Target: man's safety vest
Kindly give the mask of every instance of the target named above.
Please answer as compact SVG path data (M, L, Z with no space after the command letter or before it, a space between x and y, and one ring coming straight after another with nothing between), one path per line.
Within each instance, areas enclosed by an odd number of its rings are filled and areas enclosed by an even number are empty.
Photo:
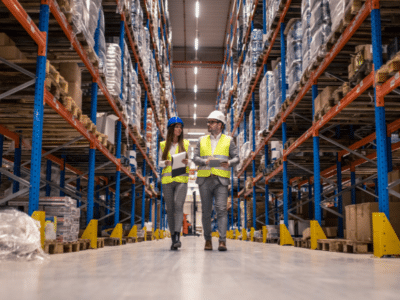
M223 134L222 134L214 151L212 154L211 140L210 135L205 136L201 138L200 143L200 157L203 159L207 159L210 157L214 157L221 160L228 161L229 159L229 151L231 140L231 138ZM220 167L216 168L211 168L208 166L199 166L197 176L200 177L208 177L212 174L216 175L221 177L230 178L230 169Z
M189 166L186 167L186 174L180 176L172 177L172 166L165 166L167 167L163 168L162 175L162 181L161 179L162 184L166 184L174 182L187 183L189 178L188 179L189 173ZM184 140L184 146L187 153L188 151L189 145L189 141L185 139ZM164 152L166 141L162 141L160 144L162 153ZM172 161L172 158L170 152L168 151L167 161L168 160ZM178 154L180 150L179 149L179 144L176 148L175 154Z

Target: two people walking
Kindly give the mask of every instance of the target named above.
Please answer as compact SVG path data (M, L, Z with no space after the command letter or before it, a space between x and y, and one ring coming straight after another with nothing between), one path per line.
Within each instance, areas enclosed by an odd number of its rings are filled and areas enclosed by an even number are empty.
M212 250L211 227L211 218L213 202L213 197L215 200L215 209L217 213L219 236L218 251L226 251L227 211L228 186L230 182L230 168L236 166L239 162L238 150L232 138L222 133L226 124L226 119L224 114L219 111L214 111L209 115L207 123L209 135L200 137L195 148L193 161L198 167L197 179L196 182L199 186L202 208L202 219L205 242L205 246L204 250ZM183 207L187 192L187 186L189 171L188 166L186 169L186 175L180 176L172 177L171 157L171 153L188 152L189 142L183 138L183 121L177 117L172 117L168 123L168 129L167 140L161 143L162 159L159 166L164 167L162 174L162 182L165 202L167 206L168 216L168 220L172 241L171 250L175 250L181 247L180 236L180 230L182 225L183 211ZM186 158L181 162L187 166L189 161L186 153ZM212 164L217 160L220 162L216 165Z

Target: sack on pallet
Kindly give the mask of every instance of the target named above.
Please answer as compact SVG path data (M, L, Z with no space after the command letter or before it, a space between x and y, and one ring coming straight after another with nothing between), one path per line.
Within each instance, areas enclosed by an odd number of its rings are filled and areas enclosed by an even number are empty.
M5 260L30 261L34 260L43 261L49 257L44 252L41 245L40 223L24 213L13 209L8 209L6 210L0 211L0 261Z

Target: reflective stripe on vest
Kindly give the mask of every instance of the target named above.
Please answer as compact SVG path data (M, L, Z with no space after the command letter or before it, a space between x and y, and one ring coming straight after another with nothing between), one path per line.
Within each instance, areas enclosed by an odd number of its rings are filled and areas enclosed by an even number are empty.
M186 170L186 174L180 176L172 177L172 168L171 166L167 166L163 168L162 173L162 178L161 180L162 184L166 184L170 183L175 182L187 183L189 178L189 168L187 165ZM187 153L188 151L189 146L189 142L188 140L184 140L184 146ZM164 141L160 143L162 153L164 152L166 141ZM171 161L172 159L170 152L168 150L168 153L167 160ZM176 148L175 154L179 154L179 144Z
M200 143L200 157L203 159L207 159L211 157L217 158L225 161L229 160L229 150L230 146L231 138L223 134L222 134L214 151L212 154L211 140L210 135L205 136L201 138ZM230 172L229 168L224 168L220 167L216 168L211 168L207 166L199 166L197 176L200 177L208 177L212 174L216 175L221 177L230 178Z

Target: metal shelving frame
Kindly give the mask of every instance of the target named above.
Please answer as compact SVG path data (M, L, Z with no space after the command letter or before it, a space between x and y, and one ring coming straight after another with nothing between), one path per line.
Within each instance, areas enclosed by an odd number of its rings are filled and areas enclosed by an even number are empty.
M98 71L91 62L81 44L73 33L72 29L55 0L41 0L39 26L34 23L18 0L1 0L38 46L38 52L36 70L34 112L32 142L31 153L30 182L28 183L18 177L22 169L20 159L21 143L25 143L17 134L0 125L0 139L3 143L3 135L14 140L16 149L14 162L8 161L14 164L14 173L6 174L14 179L13 195L2 199L0 203L5 203L13 198L27 193L27 189L19 190L20 181L29 187L29 215L38 210L39 202L39 191L41 187L41 182L45 182L47 194L49 185L59 189L61 194L66 193L84 203L81 208L87 207L87 224L93 219L93 213L94 203L101 203L94 199L94 182L100 183L101 178L106 185L106 204L107 214L100 219L106 218L114 214L114 220L115 226L119 221L119 210L131 217L131 224L134 224L135 184L136 175L143 184L143 199L146 193L151 197L158 197L146 187L146 165L148 165L155 178L159 177L158 164L154 167L147 158L148 150L142 148L138 140L128 126L101 78ZM93 78L92 88L91 119L95 124L97 109L97 89L100 88L114 112L119 118L117 125L117 152L116 157L109 152L92 133L87 130L51 93L44 88L44 84L47 55L47 41L50 13L53 15L74 49ZM85 173L65 163L64 159L51 155L55 150L45 152L42 148L43 112L44 103L48 105L75 129L85 139L90 143L89 171ZM122 125L127 131L134 144L134 149L138 149L144 159L143 175L138 173L133 174L121 164L121 135ZM110 162L97 167L103 167L108 164L113 163L116 167L115 210L108 205L113 192L106 177L99 178L94 176L96 168L94 160L96 150L100 151ZM126 22L124 12L121 16L120 38L127 36L134 58L137 63L137 70L142 79L145 90L145 103L149 102L153 110L158 129L160 127L151 94L147 85L142 67L139 62L139 57L135 50L135 45ZM120 180L118 180L121 171L132 180L132 209L131 214L119 209L119 201L120 193L119 188ZM51 171L47 171L46 180L40 179L41 157L48 159L47 165L51 167L51 161L61 166L61 178L60 187L48 180L51 176ZM88 178L87 202L82 199L83 194L80 190L80 178ZM64 176L66 168L79 176L65 182ZM64 186L75 179L77 190L73 192ZM27 74L27 71L14 64L5 62L10 66ZM0 147L1 155L3 161L3 147ZM96 52L98 36L97 34L95 49ZM2 168L1 173L5 174L6 170ZM158 131L159 135L163 138L162 132ZM64 148L68 143L56 149ZM158 72L160 69L156 58ZM144 123L146 124L146 113Z
M380 86L375 81L375 73L382 65L382 49L380 0L367 0L346 28L320 64L311 74L310 78L297 94L293 101L282 113L280 118L256 149L254 139L252 143L252 152L249 160L237 174L238 182L238 191L240 186L240 177L243 173L246 181L246 170L251 161L253 165L253 189L239 192L237 197L248 197L253 193L253 228L256 224L256 215L255 211L256 195L255 191L256 183L265 177L265 224L269 223L269 214L279 214L277 196L283 198L283 207L284 223L288 227L288 215L298 207L289 208L289 200L288 189L293 186L297 188L299 193L299 199L309 199L301 205L314 201L315 213L315 220L321 224L321 212L320 207L329 210L339 216L338 236L343 238L343 209L341 201L342 194L346 191L352 191L352 200L355 204L355 188L360 189L375 196L379 202L379 209L389 220L389 194L397 195L394 191L390 190L397 182L388 185L388 174L392 169L391 152L400 149L400 143L391 143L390 138L391 134L400 128L400 119L386 125L384 97L400 86L400 71ZM371 31L373 50L373 60L374 70L358 84L319 120L313 123L311 127L286 149L283 153L283 163L265 176L261 173L256 176L254 170L256 157L264 147L265 153L265 168L268 164L268 142L275 136L280 128L282 132L282 141L285 145L287 132L286 120L296 107L311 89L313 103L318 94L318 80L353 35L369 16L371 17ZM323 127L368 89L374 87L375 121L375 132L347 147L321 134L328 129ZM292 1L287 0L284 8L280 13L279 22L275 29L270 43L255 77L239 118L231 129L231 136L235 133L244 117L248 105L251 99L254 119L254 92L262 74L266 72L266 64L277 36L281 34L281 46L282 78L285 78L285 41L283 32L285 27L284 21ZM312 137L314 154L313 171L300 166L297 166L308 172L313 176L305 180L300 177L289 178L287 170L289 164L294 164L288 157L305 142ZM319 163L320 138L324 139L342 149L337 154L337 164L321 171ZM280 173L283 173L283 185L282 194L275 194L275 210L268 211L269 193L269 182ZM321 180L325 181L332 185L336 191L334 195L323 200L338 199L338 208L337 212L321 206L323 192ZM377 165L378 174L369 177L356 184L355 179L355 167L372 162ZM376 140L377 152L364 155L354 151ZM224 79L226 65L229 59L230 44L228 44L221 78L220 91L217 101L218 106ZM344 171L350 171L351 177L351 186L343 189L343 183L349 183L341 178ZM377 188L375 193L369 192L364 183L376 179ZM349 154L355 155L360 158L342 166L342 158ZM301 197L300 187L308 185L308 195ZM282 96L282 104L286 99L286 84L283 79ZM229 95L228 109L232 102L233 91ZM264 12L263 27L266 34L266 17ZM328 178L337 176L336 183ZM262 5L265 13L266 4L264 0ZM232 13L230 22L231 26L234 18ZM228 41L232 41L232 27L231 35ZM312 181L314 186L314 193L312 193ZM238 6L235 2L234 9ZM372 160L377 159L377 164Z

